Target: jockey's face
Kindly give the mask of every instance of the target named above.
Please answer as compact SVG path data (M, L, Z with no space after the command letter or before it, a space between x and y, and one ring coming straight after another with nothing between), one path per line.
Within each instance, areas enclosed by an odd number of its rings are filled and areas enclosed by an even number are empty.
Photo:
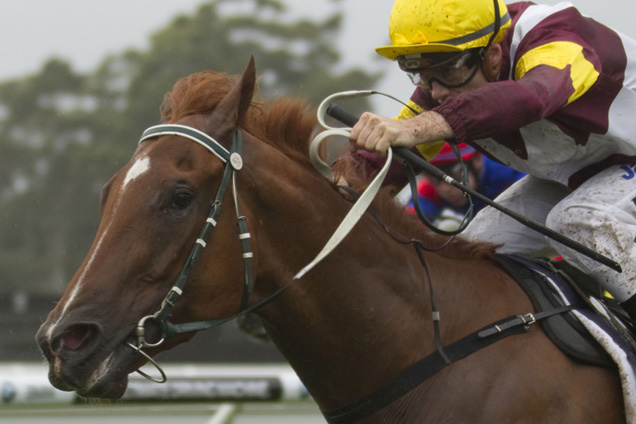
M484 86L489 82L496 80L501 67L502 51L500 44L493 44L485 54L484 58L475 65L478 68L472 69L466 66L465 74L469 76L473 74L471 78L466 78L465 83L458 85L448 84L437 78L431 77L421 80L427 84L419 84L417 85L429 91L434 100L440 103L451 97L454 97L462 93L480 88Z

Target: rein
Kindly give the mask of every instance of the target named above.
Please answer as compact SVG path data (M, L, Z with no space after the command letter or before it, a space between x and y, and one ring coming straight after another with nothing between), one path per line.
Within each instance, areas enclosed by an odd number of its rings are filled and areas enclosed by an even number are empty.
M434 333L435 351L408 367L399 374L374 391L343 407L328 411L321 411L329 424L344 424L361 420L382 409L403 396L449 365L470 355L475 352L509 336L529 331L532 325L543 319L570 311L573 307L569 306L533 313L514 315L491 324L447 346L443 346L439 324L440 314L435 305L432 283L429 275L429 285ZM358 119L333 103L335 99L360 97L379 93L371 91L349 91L334 94L326 98L318 108L318 120L325 130L316 137L310 147L310 158L315 168L327 179L333 180L331 169L322 159L319 154L320 141L329 136L342 136L349 138L351 128L332 127L325 122L324 118L327 114L348 125L354 126ZM403 161L411 189L415 194L415 173L404 148L396 148L396 153ZM475 194L463 184L457 182L434 167L425 162L428 167L416 162L423 169L450 184L450 180L461 188L469 196ZM446 232L433 227L423 216L420 209L416 208L419 218L432 230L442 235L453 236L463 230L470 220L472 213L472 200L471 203L471 214L465 217L458 231ZM421 263L427 275L428 269L421 251L422 245L416 240L411 240ZM436 172L429 172L431 167ZM388 152L393 152L389 147Z

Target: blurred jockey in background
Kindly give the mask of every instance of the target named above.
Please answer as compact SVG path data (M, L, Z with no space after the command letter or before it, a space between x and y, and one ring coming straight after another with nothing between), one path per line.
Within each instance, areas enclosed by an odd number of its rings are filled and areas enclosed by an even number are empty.
M418 183L419 204L422 212L434 225L446 231L452 231L460 224L469 207L468 199L461 190L447 183L431 177L424 177ZM491 199L493 199L515 182L524 176L525 174L495 161L485 156L466 144L462 143L457 145L468 174L468 186ZM457 181L461 181L462 166L450 145L446 142L441 150L430 162ZM473 198L473 216L487 204L477 198ZM412 199L407 208L411 213L415 213L412 202L416 199Z

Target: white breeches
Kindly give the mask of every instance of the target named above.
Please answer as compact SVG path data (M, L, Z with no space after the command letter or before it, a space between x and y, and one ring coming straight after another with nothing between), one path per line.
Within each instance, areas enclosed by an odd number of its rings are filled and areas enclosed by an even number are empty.
M503 244L497 251L504 253L512 253L527 257L549 257L562 256L570 263L593 277L621 303L636 293L636 166L618 165L609 168L591 178L574 191L558 183L527 176L515 183L497 198L497 202L580 243L621 264L623 272L619 273L593 260L542 235L491 207L484 208L475 218L464 233L467 238Z

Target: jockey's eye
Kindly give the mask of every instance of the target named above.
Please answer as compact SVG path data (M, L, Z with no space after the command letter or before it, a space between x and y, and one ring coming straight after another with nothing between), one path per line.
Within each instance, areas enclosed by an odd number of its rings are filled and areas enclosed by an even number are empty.
M171 200L170 207L177 210L181 210L185 209L190 206L194 198L191 193L181 191L176 193Z

